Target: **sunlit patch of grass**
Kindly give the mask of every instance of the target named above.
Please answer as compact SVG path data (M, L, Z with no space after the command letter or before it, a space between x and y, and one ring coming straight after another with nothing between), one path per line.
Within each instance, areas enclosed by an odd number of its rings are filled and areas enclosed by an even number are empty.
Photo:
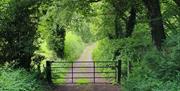
M91 81L88 79L78 79L74 82L77 84L81 84L79 85L86 84L87 84Z

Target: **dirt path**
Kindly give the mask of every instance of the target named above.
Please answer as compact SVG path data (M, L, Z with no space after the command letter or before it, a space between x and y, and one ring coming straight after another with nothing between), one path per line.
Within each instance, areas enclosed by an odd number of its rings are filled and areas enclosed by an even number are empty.
M109 84L92 84L80 85L69 84L65 85L57 86L58 87L54 90L57 91L119 91L119 90L118 86L114 86ZM96 45L95 44L91 44L93 45L87 46L87 47L84 51L81 56L73 65L75 67L93 67L92 52ZM69 83L73 82L78 83L84 83L88 82L86 83L94 82L94 79L92 78L91 79L87 78L85 79L80 78L76 79L73 79L75 80L69 79L65 82ZM74 68L73 71L76 72L92 72L95 70L92 68ZM75 78L76 77L93 77L95 75L92 73L79 73L77 74L73 74ZM109 82L105 79L100 78L96 78L95 81L98 82L108 83ZM78 63L81 61L88 61L88 63L84 62L86 63ZM96 77L100 77L102 75L100 74L96 74ZM72 77L72 74L68 74L67 77ZM70 73L72 70L71 68Z

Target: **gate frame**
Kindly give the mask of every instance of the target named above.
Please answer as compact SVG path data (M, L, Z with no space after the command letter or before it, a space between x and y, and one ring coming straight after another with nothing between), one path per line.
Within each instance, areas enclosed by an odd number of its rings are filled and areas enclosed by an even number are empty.
M119 61L86 61L70 62L60 62L50 61L46 61L46 70L45 68L46 72L46 78L48 82L48 83L52 84L52 78L53 80L52 75L52 69L50 69L54 67L52 67L52 63L67 63L71 64L71 67L56 67L59 68L71 68L71 74L72 74L71 78L68 78L72 80L72 83L70 84L75 84L73 80L74 80L74 76L73 75L75 72L74 73L73 68L77 68L77 67L74 67L74 63L81 63L85 62L83 63L89 63L87 62L93 63L93 67L84 67L84 68L89 68L93 68L93 72L93 77L86 77L89 78L93 78L93 82L95 85L96 81L96 78L115 78L115 79L120 86L121 82L121 64L122 64L121 60L117 60ZM99 67L101 66L97 67L99 66L96 67L95 63L104 63L102 62L107 62L109 63L114 62L115 64L116 65L111 67L115 67L115 72L96 72L96 68L108 68L106 67ZM115 73L115 77L98 77L94 76L97 74L96 73ZM92 72L84 72L87 73L92 73ZM81 77L75 77L78 78L83 78ZM78 68L83 68L82 66ZM85 73L83 72L78 72L81 73ZM61 72L61 73L65 73L65 72ZM66 72L66 73L70 73L68 72Z

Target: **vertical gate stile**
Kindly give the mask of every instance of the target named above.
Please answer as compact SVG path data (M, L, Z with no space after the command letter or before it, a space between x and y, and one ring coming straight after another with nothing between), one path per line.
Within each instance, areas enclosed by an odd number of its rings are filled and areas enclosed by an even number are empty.
M48 83L52 83L52 79L51 70L51 63L53 62L49 61L46 61L46 76Z
M73 75L74 77L73 72L74 74L73 69L74 68L73 65L74 66L72 61L72 75L71 81L72 79L72 83L73 85L74 81L73 77L74 79Z
M96 74L95 65L95 61L93 61L93 65L94 77L94 83L96 83Z
M121 84L121 60L118 60L118 83Z
M117 62L115 60L114 64L115 70L114 68L115 74L114 72L115 77L115 81L117 81Z

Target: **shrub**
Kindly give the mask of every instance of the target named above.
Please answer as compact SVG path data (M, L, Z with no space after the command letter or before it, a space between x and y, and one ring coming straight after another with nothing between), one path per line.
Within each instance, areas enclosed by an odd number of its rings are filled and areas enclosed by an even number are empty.
M65 40L65 58L69 61L73 61L77 59L83 51L85 45L84 44L81 38L82 37L77 36L75 33L71 32L67 32Z
M165 42L163 50L161 51L156 50L152 45L150 39L148 38L151 38L143 35L147 33L140 32L139 33L135 33L132 37L123 39L110 39L112 40L106 39L108 38L99 41L96 48L93 53L93 58L97 61L111 61L121 59L122 61L122 74L123 78L122 83L123 91L180 91L179 77L180 71L180 61L179 63L180 57L180 48L180 36L179 38L180 33L179 33L175 35L171 35L171 37L168 37L167 41ZM117 50L120 52L120 55L114 55ZM130 69L128 68L129 62L132 64ZM106 71L110 71L108 70L106 69ZM102 65L104 64L99 64Z
M130 75L128 79L123 81L124 82L123 86L125 87L124 91L180 91L180 82L179 84L180 78L180 61L179 63L180 57L180 51L179 47L180 43L179 41L180 37L179 38L180 33L175 34L177 35L173 35L169 37L168 38L165 43L164 46L163 50L159 51L153 48L149 48L141 58L141 62L138 66L138 67L133 68L133 72Z
M55 30L54 28L53 31L51 32L53 32L51 36L50 34L51 38L49 38L49 45L50 49L54 50L57 55L57 57L63 58L64 56L64 48L65 34L65 29L64 28L59 26L60 25L57 25Z
M39 81L36 80L36 76L35 73L29 73L26 71L22 69L16 69L16 70L9 68L0 68L0 91L45 91Z
M142 32L138 32L133 35L132 38L116 39L111 39L111 40L107 38L99 41L97 44L97 46L93 52L93 59L96 61L113 61L122 60L122 69L123 75L125 78L128 74L128 71L130 71L130 69L128 70L129 62L131 62L132 66L136 66L138 62L139 62L141 57L143 57L144 54L151 44L151 42L150 41L146 41L150 38L147 36L143 36L144 34L147 35L147 33ZM120 54L116 54L117 50Z

